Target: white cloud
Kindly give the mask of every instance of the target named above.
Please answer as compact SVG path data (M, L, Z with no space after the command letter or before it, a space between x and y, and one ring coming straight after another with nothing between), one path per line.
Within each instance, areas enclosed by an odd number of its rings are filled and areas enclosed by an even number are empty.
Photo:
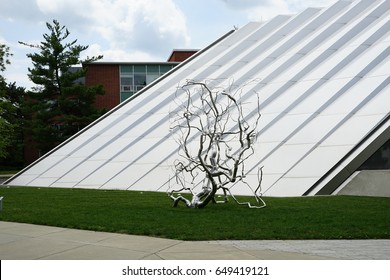
M267 0L221 0L226 3L226 5L236 9L249 9L258 6L266 6L272 4L273 1Z
M274 0L274 1L265 3L265 5L253 7L251 9L247 10L248 18L250 20L255 21L259 21L268 20L280 14L288 14L292 13L289 8L285 0Z
M61 15L61 17L67 18L70 23L69 29L72 33L73 28L84 29L80 32L93 33L106 41L110 49L119 49L139 52L140 50L151 53L164 54L178 45L183 46L188 46L190 40L186 26L186 18L176 6L172 0L163 0L159 1L147 0L134 0L130 1L126 0L86 0L82 1L76 0L36 0L39 8L42 13L52 16Z
M222 0L226 5L232 9L237 9L243 11L247 14L247 18L251 21L261 21L270 19L277 15L290 13L288 3L292 1L280 0L263 0L259 1L253 0L246 0L242 1L238 0Z
M37 20L42 15L39 10L35 1L27 0L17 0L19 1L11 0L0 0L0 18L2 17L10 21L14 21L16 19Z
M82 59L84 59L87 57L97 56L102 54L104 56L101 61L113 62L117 61L132 62L159 61L161 61L161 58L146 52L140 51L127 52L123 50L119 49L104 49L98 44L93 44L88 46L90 47L86 50Z
M0 35L0 44L4 44L8 46L9 46L9 42L4 38Z
M290 3L289 5L293 11L301 11L306 8L311 7L327 7L331 5L336 2L338 1L336 0L291 0L287 1Z
M185 16L172 0L162 0L158 1L152 0L71 0L1 0L0 7L0 17L9 21L20 20L36 24L36 22L50 22L55 19L68 28L72 35L76 33L95 40L89 39L89 44L105 41L107 48L138 52L140 51L165 56L174 48L189 47L190 40ZM41 34L47 30L43 29Z
M26 57L20 56L15 53L13 57L9 60L11 60L11 65L7 65L6 69L4 73L4 77L5 77L7 82L17 82L17 86L19 86L27 88L31 88L34 84L28 79L27 74L27 68L32 66L31 65L31 60Z
M107 14L108 7L105 7L106 2L92 1L98 6L95 10L97 13L93 15L96 28L99 33L109 42L112 48L143 50L148 50L152 53L164 53L178 45L188 46L189 41L189 37L187 33L185 17L176 7L171 0L158 1L144 0L129 1L123 0L118 0L113 7L109 10L111 14ZM108 22L108 24L101 24L102 20Z
M64 4L63 1L59 1L41 0L36 0L36 2L39 8L42 12L46 14L53 13L58 13L63 5Z

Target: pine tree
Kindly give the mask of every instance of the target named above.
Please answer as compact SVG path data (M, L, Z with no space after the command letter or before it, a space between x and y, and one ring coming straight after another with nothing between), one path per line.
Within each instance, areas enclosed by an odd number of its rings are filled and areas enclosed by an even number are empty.
M82 52L88 49L88 46L78 45L77 40L69 41L68 37L70 33L66 27L61 25L57 20L53 20L53 23L46 23L49 32L43 35L44 40L38 45L33 45L21 42L18 43L37 49L39 52L26 54L32 61L33 67L28 69L30 79L36 86L27 94L26 113L30 116L29 131L33 141L37 146L41 154L48 151L77 132L102 115L103 111L99 110L94 107L94 102L97 94L104 94L102 86L86 87L80 80L85 76L87 69L75 66L87 62L93 62L102 58L102 56L93 57L82 60L80 58Z

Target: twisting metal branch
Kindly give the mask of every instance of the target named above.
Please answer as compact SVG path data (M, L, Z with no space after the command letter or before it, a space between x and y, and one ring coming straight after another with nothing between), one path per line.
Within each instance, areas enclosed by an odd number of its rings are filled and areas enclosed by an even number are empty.
M235 90L231 83L226 89L214 88L205 82L188 81L185 85L178 89L176 104L178 108L171 119L171 130L177 132L177 142L179 146L179 155L181 159L176 160L174 165L175 171L175 181L179 188L168 192L169 197L173 200L173 208L182 202L188 207L195 208L203 208L211 201L215 203L225 203L229 201L228 196L231 196L236 203L246 205L251 208L262 208L266 205L261 196L261 185L263 172L261 167L258 173L258 183L254 191L246 180L245 161L254 154L254 145L256 138L256 130L261 116L259 110L257 115L251 123L245 117L240 99L241 89ZM232 194L231 187L240 182L250 189L256 199L256 205L246 202L241 202ZM218 190L223 193L224 201L217 201L215 197ZM185 198L184 193L188 193L192 198ZM200 191L195 192L195 188L201 187ZM259 98L257 94L257 101L259 109Z

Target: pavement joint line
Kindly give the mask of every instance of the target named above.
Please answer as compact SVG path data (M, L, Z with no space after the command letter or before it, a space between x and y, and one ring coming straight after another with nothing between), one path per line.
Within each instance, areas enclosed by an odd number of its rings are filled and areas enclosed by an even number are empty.
M54 256L77 249L78 249L88 246L88 244L80 244L82 245L73 248L69 248L62 251L56 252L51 254L47 254L43 256L36 258L36 260L38 260L53 256Z
M186 242L182 240L177 240L177 243L170 245L166 246L166 248L163 248L154 252L151 254L149 255L155 255L159 258L163 260L165 259L160 255L158 254L161 253L161 252L174 247L180 244L182 244Z

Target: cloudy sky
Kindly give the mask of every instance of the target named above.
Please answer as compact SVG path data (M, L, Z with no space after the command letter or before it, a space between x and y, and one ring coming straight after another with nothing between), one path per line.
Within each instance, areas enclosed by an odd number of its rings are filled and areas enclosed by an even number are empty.
M194 49L199 49L203 48L236 26L241 27L251 21L264 21L280 14L291 14L300 12L309 6L316 7L323 7L331 5L337 0L0 0L0 42L9 46L14 55L11 59L11 64L3 74L9 82L15 82L20 86L28 88L33 85L27 78L27 68L31 66L31 61L25 54L36 51L18 44L18 41L36 44L43 40L42 35L48 32L45 23L55 19L70 30L70 39L77 39L79 44L90 46L82 55L88 56L104 54L104 61L166 61L172 50L185 48Z

